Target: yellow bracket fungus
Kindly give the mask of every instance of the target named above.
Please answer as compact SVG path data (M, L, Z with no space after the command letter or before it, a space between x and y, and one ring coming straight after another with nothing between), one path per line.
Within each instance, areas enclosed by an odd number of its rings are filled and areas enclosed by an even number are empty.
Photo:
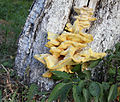
M87 63L85 63L92 60L96 60L104 57L105 55L106 57L106 53L101 53L93 52L91 48L87 49L82 49L84 48L88 45L86 44L89 43L93 41L93 37L91 34L87 34L83 32L83 30L90 27L90 22L96 20L96 18L92 17L93 15L93 11L92 9L87 7L82 7L84 8L74 8L75 12L79 15L74 17L76 20L73 24L73 25L69 23L66 24L65 30L67 30L68 31L64 31L61 35L57 34L55 34L48 32L48 40L51 40L47 42L46 46L50 48L49 52L52 54L47 54L35 55L34 58L38 60L44 64L46 65L49 70L45 73L44 72L43 77L48 77L49 79L52 75L52 72L50 71L64 71L68 73L72 73L71 69L73 68L72 65L81 64L82 64L83 69L81 70L85 70L87 67Z

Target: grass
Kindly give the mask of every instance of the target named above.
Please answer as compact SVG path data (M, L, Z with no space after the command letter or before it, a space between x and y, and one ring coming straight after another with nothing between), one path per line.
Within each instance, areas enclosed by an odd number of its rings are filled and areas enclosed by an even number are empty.
M29 9L32 3L32 1L28 0L29 1L25 0L0 0L0 64L2 64L6 67L12 68L14 64L14 59L16 54L17 48L17 43L19 35L20 34L22 30L27 17L29 12Z

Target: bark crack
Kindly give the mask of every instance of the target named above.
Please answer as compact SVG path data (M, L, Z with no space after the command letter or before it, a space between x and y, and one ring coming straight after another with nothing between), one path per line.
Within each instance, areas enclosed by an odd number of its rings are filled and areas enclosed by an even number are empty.
M67 21L65 25L69 22L73 23L71 21L73 18L72 16L73 16L74 11L73 8L75 4L74 3L75 0L72 1L72 5L70 9L69 15L68 15L68 18ZM63 30L65 30L64 28ZM64 27L65 28L65 27Z
M88 8L90 1L91 0L88 0L86 7L87 6Z
M36 0L34 0L29 10L29 13L32 11L33 7L36 2Z

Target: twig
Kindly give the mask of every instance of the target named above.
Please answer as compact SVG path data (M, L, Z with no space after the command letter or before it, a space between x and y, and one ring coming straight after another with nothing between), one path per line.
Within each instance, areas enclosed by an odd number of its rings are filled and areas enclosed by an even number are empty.
M7 76L8 78L6 82L7 84L7 86L12 93L13 93L12 84L11 86L10 78L10 74L8 70L1 64L2 68L7 72Z
M0 86L0 87L7 88L5 86L1 85Z
M9 73L5 67L1 64L2 68L7 72L7 75Z

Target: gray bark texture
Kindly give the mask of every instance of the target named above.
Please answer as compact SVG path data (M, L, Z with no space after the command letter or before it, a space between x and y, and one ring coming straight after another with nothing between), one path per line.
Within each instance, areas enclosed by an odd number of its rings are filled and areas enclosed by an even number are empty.
M103 52L108 49L113 48L114 44L120 41L120 0L35 0L32 5L31 10L26 21L24 28L19 38L18 47L18 51L15 62L15 68L17 69L19 76L24 77L22 76L27 76L27 81L29 78L29 82L37 82L41 89L41 91L44 90L50 90L53 86L55 82L51 79L43 78L41 75L47 70L43 64L33 58L34 55L37 54L48 53L49 49L44 46L47 42L47 33L48 31L54 33L60 34L63 31L66 24L71 16L72 14L73 16L72 8L75 6L80 8L86 5L87 6L94 9L95 16L97 19L97 21L93 22L90 27L88 31L89 33L93 34L94 38L94 41L88 45L95 51L98 52ZM26 71L28 71L29 69L29 74L30 75L26 75Z

